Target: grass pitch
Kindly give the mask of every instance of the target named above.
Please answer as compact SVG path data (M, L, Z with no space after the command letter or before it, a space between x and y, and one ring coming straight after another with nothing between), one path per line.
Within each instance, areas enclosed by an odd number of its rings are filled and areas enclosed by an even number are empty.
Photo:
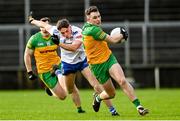
M136 94L137 94L142 104L150 110L150 114L143 117L138 114L134 106L124 94L121 90L116 90L116 96L113 100L114 105L120 114L120 116L112 117L104 103L102 103L99 112L94 112L92 108L92 96L93 90L80 90L80 94L83 108L87 112L84 114L78 114L76 108L72 102L72 101L69 95L66 100L62 101L52 97L47 96L44 91L40 90L18 91L0 91L0 119L3 120L61 120L180 120L180 89L162 89L158 91L151 89L144 89L140 90L136 90Z

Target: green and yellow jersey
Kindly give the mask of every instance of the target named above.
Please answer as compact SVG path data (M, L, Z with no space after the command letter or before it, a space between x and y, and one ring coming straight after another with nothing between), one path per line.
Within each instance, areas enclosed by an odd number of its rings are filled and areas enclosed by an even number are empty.
M60 62L60 58L57 53L57 50L58 46L52 42L51 37L52 36L50 36L46 38L43 37L41 33L42 32L38 32L29 39L27 45L28 48L34 50L34 55L36 63L37 69L37 70L39 74L48 72L48 71L52 70L52 65L55 64L59 64Z
M111 51L108 46L106 41L103 40L105 39L107 35L100 27L89 23L85 23L84 27L83 25L83 30L82 35L83 33L83 42L85 47L85 51L87 56L88 62L90 64L100 64L108 60L108 59L112 52Z

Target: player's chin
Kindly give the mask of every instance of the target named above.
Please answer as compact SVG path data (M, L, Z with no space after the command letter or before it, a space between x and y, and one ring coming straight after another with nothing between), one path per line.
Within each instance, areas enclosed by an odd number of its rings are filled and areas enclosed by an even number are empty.
M101 24L101 22L96 23L97 26L100 26Z

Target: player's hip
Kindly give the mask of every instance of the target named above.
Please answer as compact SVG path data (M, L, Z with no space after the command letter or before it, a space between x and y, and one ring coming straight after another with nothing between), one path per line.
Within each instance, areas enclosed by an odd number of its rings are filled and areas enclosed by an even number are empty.
M62 74L65 75L66 75L70 73L76 73L77 71L81 71L88 66L87 58L84 59L84 60L75 64L72 64L62 61Z

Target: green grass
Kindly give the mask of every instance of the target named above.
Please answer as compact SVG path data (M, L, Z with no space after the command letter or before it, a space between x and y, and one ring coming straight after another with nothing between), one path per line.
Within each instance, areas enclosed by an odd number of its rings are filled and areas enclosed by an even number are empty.
M146 89L142 90L136 90L136 93L144 106L150 109L150 114L143 117L139 116L134 106L124 94L121 90L116 90L116 96L113 102L115 106L120 114L120 117L112 117L104 103L102 103L99 113L94 112L91 105L92 103L92 96L93 90L80 90L81 99L82 103L82 107L86 110L86 114L78 114L74 105L69 95L66 100L62 101L58 100L55 98L47 96L44 91L40 90L32 91L34 90L26 91L0 91L0 119L3 120L48 120L106 120L180 120L180 89L163 89L158 91L151 89Z

